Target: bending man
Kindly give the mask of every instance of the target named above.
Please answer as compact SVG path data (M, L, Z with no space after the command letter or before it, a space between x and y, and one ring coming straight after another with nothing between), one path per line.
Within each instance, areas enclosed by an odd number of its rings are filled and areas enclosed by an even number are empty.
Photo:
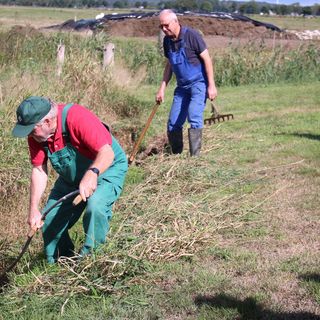
M212 101L217 95L217 90L215 84L212 63L206 44L200 34L196 31L190 28L181 26L178 21L176 14L171 10L162 10L159 16L160 27L165 34L163 42L164 52L167 62L164 70L163 79L159 89L156 95L156 101L160 103L164 101L164 95L166 87L172 76L172 72L176 75L177 82L167 126L168 138L172 149L172 153L177 154L182 152L183 148L183 137L182 132L184 124L187 118L190 125L188 132L190 152L191 156L198 156L201 148L203 121L203 113L205 108L207 96Z
M30 186L30 199L28 223L32 228L42 228L46 256L49 263L54 263L61 256L74 256L74 246L68 231L79 219L82 213L86 209L83 218L83 226L85 234L85 241L79 253L83 257L105 242L112 213L112 205L117 200L121 193L127 169L127 160L124 152L116 140L100 120L90 111L84 107L76 104L57 104L49 99L42 97L32 96L22 101L17 110L17 123L12 132L15 137L27 137L32 167ZM59 175L52 189L44 211L65 194L79 189L83 202L73 208L71 201L64 201L52 210L47 216L42 227L41 214L39 208L40 202L46 188L48 177L47 162L49 158L53 168Z

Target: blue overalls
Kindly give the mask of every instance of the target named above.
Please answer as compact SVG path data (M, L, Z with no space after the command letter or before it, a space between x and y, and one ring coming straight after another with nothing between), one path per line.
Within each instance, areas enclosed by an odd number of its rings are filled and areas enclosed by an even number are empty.
M177 80L177 86L174 92L174 97L168 121L168 132L175 131L181 131L187 118L191 128L203 128L203 113L206 103L206 95L207 83L205 69L203 63L200 63L196 65L191 64L188 60L185 49L186 45L184 38L184 35L187 30L186 26L181 28L180 47L176 52L171 48L169 48L167 55L173 71Z
M84 209L83 224L85 235L85 240L79 255L85 255L91 252L101 244L105 243L106 236L109 229L109 221L112 215L112 205L117 200L121 193L128 167L126 156L116 139L112 135L112 147L114 154L114 160L111 166L99 176L97 188L90 198L76 206L72 206L72 200L63 202L56 207L47 215L42 228L44 243L44 247L48 263L54 263L59 256L70 256L74 255L74 245L69 235L68 231L79 219ZM90 166L93 161L83 156L70 143L66 125L67 112L73 104L70 104L64 107L62 114L62 131L66 144L64 148L53 153L49 151L48 147L45 148L52 166L59 176L54 185L45 208L43 212L64 195L77 189L84 174Z

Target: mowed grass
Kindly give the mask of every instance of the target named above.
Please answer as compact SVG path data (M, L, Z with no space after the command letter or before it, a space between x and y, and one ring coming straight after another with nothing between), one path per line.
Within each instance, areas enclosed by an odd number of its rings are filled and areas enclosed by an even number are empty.
M76 265L63 263L48 268L41 255L41 240L37 237L31 247L31 255L27 255L19 265L16 274L10 274L11 282L1 295L0 310L2 319L231 319L315 319L320 316L319 310L320 296L318 247L320 166L320 111L319 82L314 83L271 85L267 87L247 86L220 89L216 103L221 113L234 113L234 120L205 127L201 158L189 158L187 141L184 153L178 156L155 155L146 159L138 166L132 165L129 170L125 191L115 209L108 244L99 255ZM156 115L150 130L156 134L164 133L173 87L169 86L166 100ZM136 89L138 98L151 103L156 87L146 86ZM77 241L80 231L74 230L73 237ZM206 117L211 115L208 107Z
M35 7L11 6L0 6L0 28L9 28L15 25L31 25L36 27L43 26L48 26L64 22L70 19L74 19L78 20L83 19L94 19L96 15L101 14L99 13L111 14L116 12L119 13L129 12L129 9L116 9L118 10L111 9L105 10L97 8L88 8L84 9L76 8L57 8Z
M258 21L269 23L273 24L279 27L279 28L293 30L319 30L320 28L320 18L319 16L307 17L303 17L281 16L269 16L263 15L265 16L255 15L247 15L251 18Z

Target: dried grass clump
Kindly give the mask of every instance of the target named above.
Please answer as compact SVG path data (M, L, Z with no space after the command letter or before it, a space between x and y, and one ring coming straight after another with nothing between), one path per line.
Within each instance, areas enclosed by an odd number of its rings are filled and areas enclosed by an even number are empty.
M191 256L206 245L215 241L218 230L238 224L237 219L232 207L225 212L221 212L221 206L225 205L226 198L221 198L219 183L214 177L216 170L208 163L204 161L200 163L195 159L188 158L184 159L172 157L158 157L156 161L150 161L146 164L147 178L144 183L134 187L122 201L119 209L125 217L120 226L113 236L114 240L120 241L125 233L131 239L125 245L128 255L136 259L146 259L150 261L172 261L182 257ZM226 224L226 216L231 214L233 220ZM212 174L212 182L208 181L206 174Z

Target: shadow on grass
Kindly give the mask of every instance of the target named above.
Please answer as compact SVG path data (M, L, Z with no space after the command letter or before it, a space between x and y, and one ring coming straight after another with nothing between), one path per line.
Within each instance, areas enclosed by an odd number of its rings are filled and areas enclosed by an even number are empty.
M303 274L299 276L299 278L305 281L311 281L320 283L320 274L312 273L306 273L308 274Z
M210 307L225 309L236 309L240 315L239 320L260 320L264 319L277 320L319 320L320 316L307 312L286 313L278 312L266 309L261 305L253 298L247 298L243 301L227 295L223 294L219 294L215 296L207 296L199 295L194 299L196 306L200 307L206 305Z
M289 134L284 134L286 135L293 136L301 138L307 138L307 139L320 141L320 135L308 133L303 133L296 132Z

